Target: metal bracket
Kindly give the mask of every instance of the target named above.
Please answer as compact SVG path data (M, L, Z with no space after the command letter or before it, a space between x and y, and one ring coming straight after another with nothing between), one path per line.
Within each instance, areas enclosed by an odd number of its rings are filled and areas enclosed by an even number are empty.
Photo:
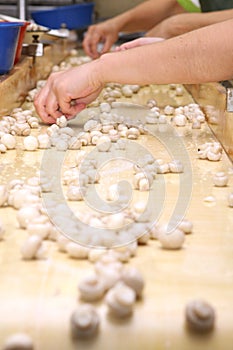
M226 90L226 106L227 112L229 112L233 113L233 87L228 87Z

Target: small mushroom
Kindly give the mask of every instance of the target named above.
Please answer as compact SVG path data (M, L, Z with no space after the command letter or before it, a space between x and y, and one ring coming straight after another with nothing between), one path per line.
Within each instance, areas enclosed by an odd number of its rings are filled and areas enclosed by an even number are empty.
M177 159L173 160L169 163L170 172L171 171L173 173L182 173L184 171L184 167L181 161L179 160L175 160Z
M2 350L32 350L34 349L34 345L32 340L30 336L24 333L17 333L8 337L5 342L3 346Z
M68 253L68 256L74 259L86 259L88 258L89 248L88 248L77 243L71 241L67 243L65 248L67 253Z
M213 178L213 182L216 187L223 187L227 186L227 185L229 178L225 172L218 172L214 174Z
M111 138L108 136L101 136L98 140L96 144L97 148L99 152L108 152L110 150L111 146Z
M179 225L178 224L178 229L182 231L186 234L190 234L192 231L193 227L193 223L190 221L186 219L184 219L184 221L183 219Z
M46 250L44 245L42 241L42 237L41 237L37 235L30 235L32 236L28 237L22 246L21 249L22 258L25 260L40 259L44 259L45 257Z
M3 238L5 233L5 228L1 220L0 221L0 241L4 239Z
M233 192L229 194L228 197L228 203L229 207L233 207Z
M173 121L176 126L181 127L185 126L187 122L187 119L185 115L181 114L178 114L174 116Z
M185 236L184 232L179 229L174 229L173 231L169 232L167 232L167 227L166 225L162 227L161 226L160 231L158 237L158 239L164 249L172 249L170 250L180 249L182 246L185 240Z
M23 142L24 144L24 149L27 151L35 151L38 147L39 146L38 139L34 136L30 135L25 137Z
M172 115L174 112L174 107L170 106L171 105L166 105L164 108L164 114L168 115Z
M61 128L66 127L68 123L67 119L63 114L62 116L56 119L56 125Z
M211 331L214 327L215 319L215 312L213 308L210 304L205 301L201 300L195 300L188 303L185 310L186 323L189 329L202 333Z
M49 134L40 134L37 136L38 142L38 148L43 149L47 149L51 147L51 144L50 139L48 135Z
M100 320L96 310L92 305L88 304L83 304L76 308L76 310L72 313L70 321L71 325L71 335L74 340L76 339L83 338L90 338L96 335L98 331L99 327Z
M10 149L15 149L16 145L16 139L13 135L6 133L4 134L3 134L1 138L1 142L7 149L12 150Z
M122 318L128 317L132 314L134 305L136 300L136 295L135 291L131 288L120 282L119 283L109 290L106 295L105 300L111 314L115 316L115 317Z
M24 206L18 210L16 215L20 228L21 228L25 229L31 221L40 216L40 212L37 207L29 206Z
M131 288L135 291L137 298L141 298L143 289L144 287L144 280L141 274L137 268L133 267L127 267L123 269L122 276L121 278L125 285L129 286Z
M4 206L7 202L8 198L8 190L6 185L0 185L0 207Z
M94 273L92 274L84 277L80 282L78 286L79 291L80 293L81 299L87 302L90 302L98 300L102 298L105 292L106 288L104 283L101 277Z

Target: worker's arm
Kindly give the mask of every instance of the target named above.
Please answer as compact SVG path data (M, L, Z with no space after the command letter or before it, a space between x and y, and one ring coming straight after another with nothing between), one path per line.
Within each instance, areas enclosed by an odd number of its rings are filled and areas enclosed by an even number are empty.
M161 21L168 17L185 11L177 2L176 0L148 0L129 10L121 14L103 22L90 26L84 38L83 47L87 55L91 56L92 58L96 58L99 56L98 49L98 44L103 42L103 48L101 54L106 53L117 40L119 32L146 31L153 27Z
M223 80L233 78L233 19L219 23L196 30L177 37L160 42L114 53L107 53L100 58L94 61L72 69L68 71L52 74L48 80L46 85L39 94L35 102L36 108L42 119L46 122L53 122L59 115L64 114L69 118L75 115L89 103L96 98L106 83L111 82L134 84L148 84L187 83L199 83ZM72 99L76 105L71 104Z
M231 10L226 10L210 12L200 13L185 13L179 14L169 17L165 19L159 23L153 28L148 31L145 36L150 37L156 37L169 38L180 35L193 30L206 26L227 20L233 18L233 9L229 9Z

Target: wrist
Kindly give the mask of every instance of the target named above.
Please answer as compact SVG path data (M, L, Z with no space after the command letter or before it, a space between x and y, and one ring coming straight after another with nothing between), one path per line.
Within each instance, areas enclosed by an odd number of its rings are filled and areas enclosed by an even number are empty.
M90 74L92 81L93 84L99 87L101 87L103 88L108 81L106 74L107 73L106 66L106 56L109 54L104 54L99 57L99 58L94 60L90 63L91 67L91 74Z

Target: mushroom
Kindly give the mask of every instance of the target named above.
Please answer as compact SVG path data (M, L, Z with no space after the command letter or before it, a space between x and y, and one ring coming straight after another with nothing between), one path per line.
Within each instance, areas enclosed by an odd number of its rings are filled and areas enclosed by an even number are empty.
M99 152L108 152L110 150L111 146L111 138L108 136L100 136L96 144L97 148Z
M136 300L136 295L135 291L131 288L120 282L119 282L112 288L107 292L105 299L107 305L110 313L115 316L119 318L129 317L132 314L134 305Z
M229 207L233 207L233 192L229 194L228 197L228 203Z
M183 219L179 225L178 224L178 229L182 231L186 234L190 234L192 232L193 226L192 222L186 219L184 219L184 221Z
M91 273L93 274L84 277L80 282L78 286L81 298L85 301L89 302L98 300L102 298L105 292L106 288L104 283L101 277L94 273Z
M8 199L8 190L6 185L0 185L0 207L4 206L6 203Z
M215 312L213 308L210 304L205 301L201 300L195 300L188 303L185 309L186 325L187 323L188 328L194 331L201 332L201 333L210 331L213 329L215 321Z
M178 114L173 117L173 121L176 126L182 127L186 125L187 121L187 119L185 115L181 114Z
M74 340L76 339L83 338L90 338L96 335L98 331L99 327L100 320L95 308L92 305L88 304L83 304L76 308L76 310L72 313L70 321L71 325L71 335Z
M121 279L124 283L126 285L133 289L135 291L137 298L141 298L143 289L144 287L144 280L141 274L137 268L133 267L127 267L122 271L122 275Z
M223 187L227 186L227 185L229 178L225 172L218 172L214 174L213 178L213 182L216 187Z
M37 235L31 235L31 236L27 238L23 245L22 244L21 251L22 257L24 260L41 259L45 258L46 249L42 241L42 237L41 237Z
M71 241L67 243L65 247L66 251L67 252L69 257L76 259L86 259L88 258L89 248L88 248L77 243Z
M68 123L67 119L63 114L62 116L56 119L56 125L61 128L62 128L66 127Z
M33 342L30 336L24 333L15 333L7 338L3 346L2 350L33 350L34 348Z
M0 221L0 242L3 238L5 233L5 228L1 220Z
M37 207L31 206L24 206L18 210L16 216L21 229L22 228L25 229L31 221L33 221L35 218L40 216L41 215L40 212Z
M39 145L38 140L35 136L29 135L31 136L26 136L24 139L23 144L24 142L24 149L27 151L35 151L38 147Z
M173 159L175 160L172 160L169 164L169 168L172 173L182 173L184 169L184 167L181 161L179 160Z
M6 148L10 150L11 149L15 149L16 145L16 139L13 135L6 133L4 134L3 134L1 138L1 142Z
M184 232L179 229L174 229L170 232L167 232L167 226L165 225L161 227L159 232L158 239L164 249L173 249L171 250L179 249L181 248L183 244L185 239L185 235Z

